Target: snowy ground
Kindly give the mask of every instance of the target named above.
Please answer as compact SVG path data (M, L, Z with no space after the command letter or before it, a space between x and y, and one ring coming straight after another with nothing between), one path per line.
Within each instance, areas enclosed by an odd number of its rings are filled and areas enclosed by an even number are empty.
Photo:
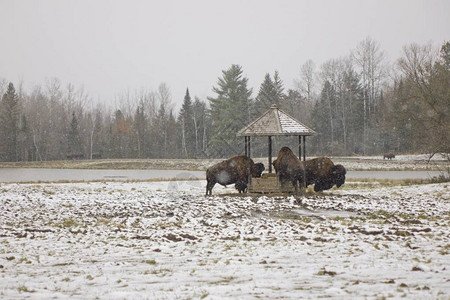
M235 192L232 188L215 187L211 197L204 197L204 181L183 182L122 183L10 184L0 184L0 298L14 299L33 298L109 299L264 298L316 298L320 297L363 298L406 297L410 299L448 299L450 295L450 183L402 187L387 187L353 183L344 188L302 198L254 196L223 196Z
M0 168L29 168L84 169L113 169L130 170L134 169L155 170L179 170L204 171L209 167L223 160L224 159L97 159L95 160L73 160L55 161L33 162L18 162L12 163L0 162ZM330 157L335 164L339 163L344 165L347 170L426 170L443 171L448 172L450 168L450 161L444 156L437 154L430 160L428 154L420 154L416 155L397 155L393 160L383 159L383 155L373 156ZM267 171L268 169L268 157L252 157L255 162L263 162ZM307 159L315 158L308 155ZM277 159L274 156L272 160Z
M450 168L450 164L447 158L439 154L437 154L430 159L428 154L422 154L420 155L398 155L391 160L382 158L384 156L372 156L350 157L338 157L332 158L333 162L343 164L347 170L433 170L445 172L448 172Z

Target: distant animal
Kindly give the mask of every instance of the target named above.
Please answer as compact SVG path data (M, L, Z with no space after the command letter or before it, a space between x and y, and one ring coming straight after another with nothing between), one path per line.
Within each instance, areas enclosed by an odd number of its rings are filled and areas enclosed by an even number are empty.
M318 192L332 188L335 184L338 188L345 183L345 179L346 171L345 167L339 164L335 165L329 158L325 157L319 157L314 159L308 160L304 162L306 177L306 186L314 184L314 191Z
M383 160L387 158L387 159L391 160L391 159L395 158L395 154L391 153L385 153L383 156Z
M92 159L100 159L101 158L101 154L99 153L92 153Z
M85 158L84 154L82 153L71 153L67 154L66 158L70 160L70 159L73 160L80 160Z
M235 187L240 193L247 192L248 176L256 177L260 177L264 169L264 165L260 163L255 164L252 159L245 156L234 156L215 165L207 169L206 174L207 183L206 188L206 195L212 195L212 190L216 183L218 183L224 186L235 183Z
M279 184L283 185L286 182L291 182L295 189L295 192L298 193L298 183L301 187L304 182L305 175L305 171L304 167L302 163L299 159L292 151L289 147L282 147L279 152L276 160L274 160L273 165L276 172L277 177Z

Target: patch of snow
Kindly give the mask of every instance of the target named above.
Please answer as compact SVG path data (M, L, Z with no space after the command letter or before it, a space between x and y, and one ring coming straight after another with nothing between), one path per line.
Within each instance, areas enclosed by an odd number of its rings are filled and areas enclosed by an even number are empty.
M234 188L215 187L213 196L203 197L206 182L202 180L181 183L165 182L137 183L106 182L61 184L1 184L0 189L0 298L139 298L305 298L337 297L342 298L448 298L450 294L448 260L450 240L450 192L448 183L401 187L380 187L375 191L368 188L334 190L306 198L260 196L260 197L219 195L234 192ZM322 217L316 219L287 213L305 208ZM350 214L328 214L327 211Z

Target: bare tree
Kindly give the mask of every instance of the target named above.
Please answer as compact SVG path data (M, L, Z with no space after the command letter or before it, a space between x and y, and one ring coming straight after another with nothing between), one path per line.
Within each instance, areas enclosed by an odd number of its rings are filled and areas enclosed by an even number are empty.
M372 38L368 37L360 42L353 53L353 57L359 70L361 78L363 90L363 114L364 118L363 127L363 151L366 155L369 127L371 126L370 121L372 114L376 114L377 102L381 94L382 82L386 74L386 68L384 64L384 54L380 49L380 44L375 41Z
M449 54L444 51L447 44L450 48L450 44L447 43L442 47L441 60L438 60L438 51L429 44L422 46L416 44L412 44L403 48L404 56L398 60L398 66L408 83L411 83L411 88L408 90L410 99L415 102L419 109L411 112L411 116L421 128L421 134L420 134L422 149L433 155L440 152L445 153L450 153L450 142L449 138L450 126L450 69L446 64L445 60L450 60Z
M308 60L301 66L300 75L300 81L297 82L297 85L300 91L305 95L306 95L306 99L310 104L312 100L314 92L315 82L316 73L315 72L315 65L313 61L312 60Z
M0 96L4 95L4 94L6 91L8 85L8 81L4 78L0 78Z

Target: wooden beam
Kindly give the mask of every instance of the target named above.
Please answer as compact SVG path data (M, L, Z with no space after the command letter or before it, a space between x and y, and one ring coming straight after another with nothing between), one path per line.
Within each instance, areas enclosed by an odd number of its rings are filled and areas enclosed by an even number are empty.
M245 150L245 156L248 156L247 141L247 136L244 136L244 140Z
M303 161L306 161L306 136L303 136Z
M301 137L299 134L298 139L298 156L301 161L302 154L301 145Z
M269 173L272 173L272 141L271 136L268 136L268 154L269 158L268 156L269 164Z
M251 155L251 138L252 137L248 136L248 156L250 159Z

